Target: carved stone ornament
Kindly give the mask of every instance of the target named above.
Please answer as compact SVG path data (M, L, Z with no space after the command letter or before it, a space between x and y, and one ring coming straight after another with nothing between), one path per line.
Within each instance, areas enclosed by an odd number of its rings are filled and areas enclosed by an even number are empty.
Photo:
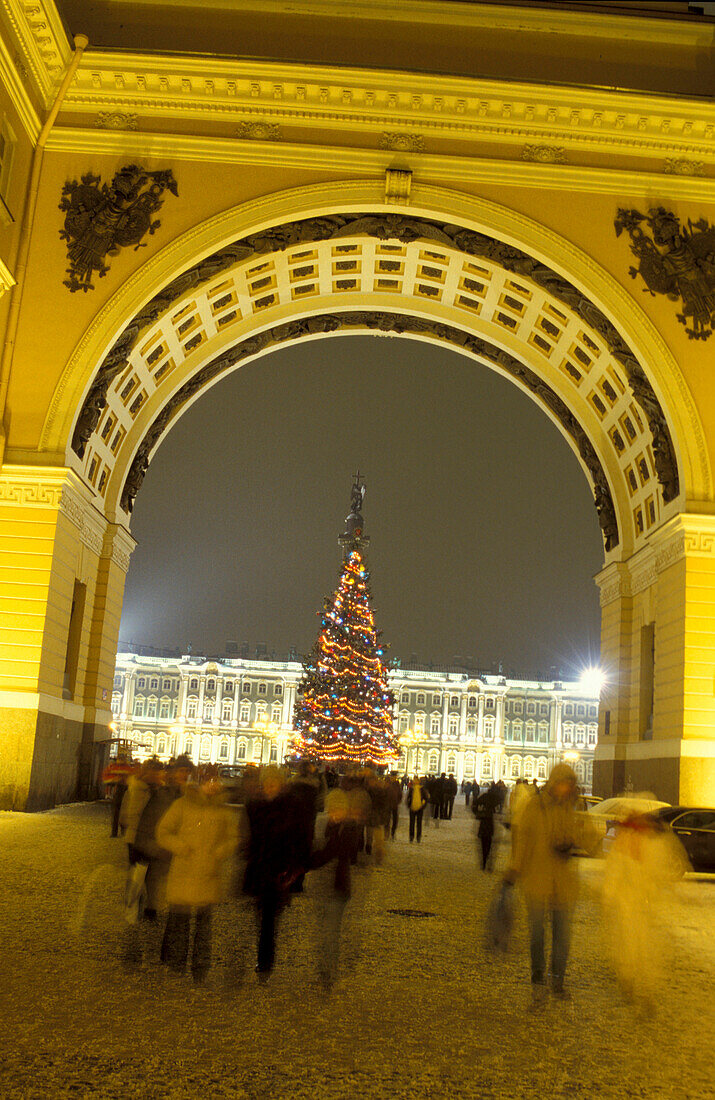
M275 124L271 124L259 121L244 121L238 124L235 133L236 137L241 139L274 141L278 141L282 140L282 132L280 127Z
M646 285L645 290L652 295L665 294L671 301L682 302L683 310L675 316L683 324L690 339L709 339L715 325L715 228L703 218L694 223L688 218L687 228L683 227L675 214L660 207L650 209L647 216L635 210L619 209L614 225L618 237L625 229L631 240L630 250L638 258L638 267L630 266L629 273L633 279L641 277ZM644 222L650 230L651 236L642 228Z
M157 416L141 443L125 481L121 498L121 507L129 513L148 467L151 455L164 431L185 404L208 383L243 360L285 341L293 341L303 336L327 333L353 327L389 333L425 336L445 341L496 365L530 389L553 414L572 438L593 482L594 498L607 552L619 544L619 535L615 510L608 482L596 452L584 429L565 403L539 375L510 354L487 341L450 325L404 314L368 311L357 311L322 315L290 321L245 339L207 363L181 387Z
M664 173L685 176L701 176L705 175L705 166L704 162L698 161L694 161L682 158L667 158L664 163Z
M379 146L381 149L394 151L419 153L425 151L425 140L421 135L410 133L398 133L385 132L380 136Z
M567 162L565 148L546 145L532 145L526 144L522 151L522 160L530 162L545 163L554 163L563 164Z
M332 214L274 226L236 241L205 258L168 284L136 314L122 332L98 369L74 430L72 446L79 457L83 456L86 444L99 423L108 387L127 366L130 353L141 334L181 297L242 261L308 243L349 236L364 236L407 243L418 240L433 241L471 256L484 258L523 279L530 279L568 307L598 334L623 368L636 401L643 411L652 434L655 468L665 502L673 500L679 493L678 469L672 441L664 413L648 379L635 356L613 324L584 293L542 262L510 244L465 227L402 214L381 212L375 213Z
M138 116L134 113L122 112L118 111L110 112L103 111L98 113L95 120L95 125L97 128L114 130L135 131L138 129Z
M117 172L110 184L101 182L101 177L88 173L78 181L69 181L64 185L59 209L65 212L65 221L59 237L68 242L68 278L64 282L71 292L94 289L92 278L95 271L101 279L109 269L106 257L117 255L122 247L134 245L135 250L142 246L142 238L148 233L153 234L160 225L159 220L152 220L152 216L161 206L165 189L178 196L177 185L171 170L149 172L138 165L127 165Z

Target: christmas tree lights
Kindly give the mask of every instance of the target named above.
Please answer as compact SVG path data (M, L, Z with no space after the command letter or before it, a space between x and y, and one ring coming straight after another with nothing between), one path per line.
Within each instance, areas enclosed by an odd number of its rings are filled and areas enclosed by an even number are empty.
M349 534L340 539L347 550L338 586L333 596L325 599L321 619L321 629L316 642L305 661L294 712L297 746L301 753L329 762L383 765L398 758L399 752L393 732L393 695L388 686L384 649L375 627L368 581L369 574L358 546L367 542L362 536L362 518L354 498L353 511L348 518Z

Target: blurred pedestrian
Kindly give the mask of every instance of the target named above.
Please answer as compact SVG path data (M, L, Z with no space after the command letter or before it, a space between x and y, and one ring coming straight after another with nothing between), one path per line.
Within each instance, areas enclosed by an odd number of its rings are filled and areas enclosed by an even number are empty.
M313 870L327 866L327 875L319 876L318 893L322 900L323 913L319 949L319 975L324 986L330 989L338 975L341 928L344 912L351 895L351 858L353 846L349 816L349 804L346 792L339 789L333 789L328 794L326 801L327 820L323 846L315 850L310 857L310 866Z
M383 862L385 855L385 844L386 822L389 816L389 795L385 780L369 770L366 776L366 788L371 803L366 832L365 852L369 855L374 851L375 863L379 865Z
M444 790L445 794L444 801L444 815L446 819L451 820L452 818L454 803L458 789L458 785L456 779L452 773L445 779Z
M495 827L494 820L495 815L499 810L501 803L500 792L493 781L489 788L481 795L472 801L472 811L478 823L477 832L481 848L481 861L482 871L488 872L492 871L491 854Z
M297 835L296 836L296 855L301 866L307 868L312 851L317 813L323 808L325 797L325 790L318 775L316 766L310 761L304 760L299 763L298 774L290 785L290 790L295 806ZM303 893L305 871L301 871L296 876L290 887L292 893Z
M509 825L511 832L511 843L512 853L515 849L516 838L525 808L533 794L531 786L524 779L517 779L515 785L510 794L508 807L509 819Z
M406 802L409 812L409 841L413 842L416 838L417 843L421 843L422 829L422 822L424 810L429 800L426 785L416 774L407 789Z
M222 864L235 852L238 841L236 816L225 804L225 793L215 765L206 765L199 770L198 785L187 783L184 794L175 799L156 827L156 842L172 854L166 889L166 898L169 909L161 950L161 959L175 974L184 972L191 946L191 970L195 983L203 982L210 968L212 908L223 898ZM192 916L194 921L192 946L191 927Z
M689 865L681 844L664 823L651 814L634 814L616 826L616 834L606 860L603 883L603 903L607 945L623 996L628 1002L636 1000L653 1008L659 984L662 980L662 938L664 934L664 902Z
M399 807L402 801L403 788L396 772L392 772L387 781L388 805L388 810L389 814L388 818L387 835L394 841L399 818Z
M558 997L567 999L569 995L564 984L569 951L571 920L578 893L578 878L576 861L573 857L576 849L595 853L600 845L600 836L587 817L576 813L576 775L567 764L556 764L543 790L532 796L524 809L510 866L505 876L507 882L519 881L526 900L530 939L532 998L533 1008L543 1004L546 987L545 926L547 917L551 918L552 932L551 975L553 992Z
M472 781L464 780L462 784L462 792L465 797L465 805L468 809L471 795L472 794L473 786Z
M276 767L262 769L260 793L246 804L246 811L250 833L243 889L244 893L254 898L258 917L258 943L256 971L264 980L273 969L275 960L275 941L278 918L290 899L289 891L292 881L307 867L298 861L304 849L298 825L299 817L295 800L286 788L282 775Z

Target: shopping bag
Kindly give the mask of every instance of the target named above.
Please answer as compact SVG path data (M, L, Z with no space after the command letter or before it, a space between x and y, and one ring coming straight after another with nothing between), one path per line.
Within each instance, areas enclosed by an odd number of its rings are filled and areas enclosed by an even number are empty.
M135 863L129 867L126 881L124 899L124 919L129 925L137 924L140 919L146 900L146 892L145 881L148 868L148 863Z
M502 882L492 898L487 915L487 946L495 950L504 952L508 950L514 918L513 893L513 887L510 883Z

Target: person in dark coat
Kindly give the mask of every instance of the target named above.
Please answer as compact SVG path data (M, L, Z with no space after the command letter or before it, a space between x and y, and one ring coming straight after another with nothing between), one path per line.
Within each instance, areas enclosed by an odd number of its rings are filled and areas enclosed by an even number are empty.
M314 765L308 761L301 761L298 775L290 786L290 793L294 799L297 822L296 853L301 865L307 868L313 845L316 816L324 801L320 782ZM301 871L290 886L291 892L302 893L305 873Z
M402 800L402 785L396 773L392 773L387 781L388 805L389 816L388 817L387 834L394 842L399 816L399 807Z
M261 793L246 804L246 813L250 832L243 892L254 897L259 921L257 972L266 977L274 967L276 926L280 914L288 903L290 884L305 867L299 863L299 856L303 850L302 837L299 831L296 803L290 791L286 791L278 769L269 767L261 775Z
M444 806L444 814L446 819L451 820L452 816L455 798L458 790L458 785L454 776L451 773L445 780L444 789L445 793Z
M472 793L473 785L471 781L464 780L462 784L462 791L465 797L465 803L466 807L469 807L470 799Z
M500 794L497 784L492 783L488 790L473 801L472 810L479 823L478 832L482 854L482 871L491 871L490 857L494 833L494 815L498 812L501 805Z
M433 806L432 815L435 826L438 826L440 820L443 816L444 786L445 774L443 773L438 777L434 777L431 781L429 787L429 799Z

